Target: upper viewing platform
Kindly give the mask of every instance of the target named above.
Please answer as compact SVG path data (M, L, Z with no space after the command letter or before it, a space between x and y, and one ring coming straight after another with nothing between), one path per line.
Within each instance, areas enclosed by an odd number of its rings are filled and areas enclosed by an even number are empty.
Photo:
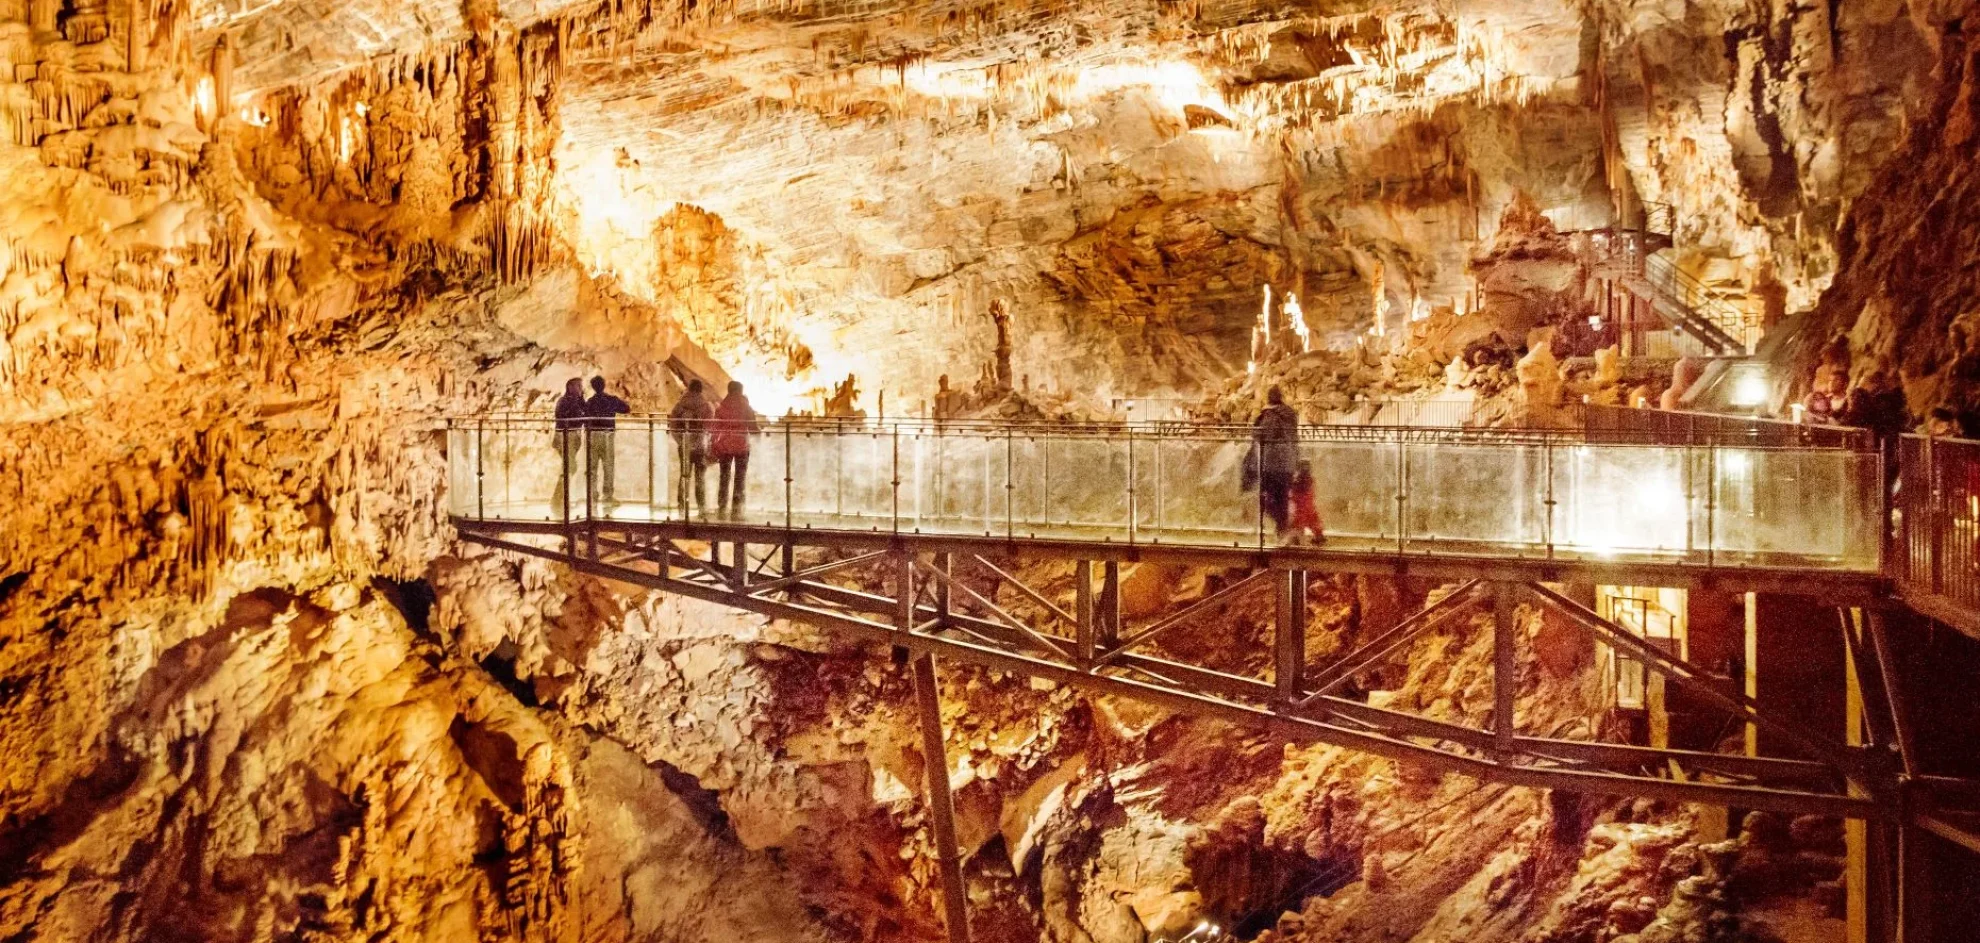
M791 419L765 422L750 440L746 496L739 511L723 514L711 494L704 514L693 493L690 455L663 418L621 417L613 433L559 433L547 417L495 416L456 419L447 429L452 513L460 523L555 531L576 523L648 528L707 539L870 546L907 542L1156 559L1307 561L1433 574L1510 566L1529 576L1602 570L1664 585L1727 577L1745 584L1814 578L1858 584L1882 574L1883 462L1872 441L1851 431L1718 417L1688 421L1632 409L1647 421L1634 427L1595 412L1578 431L1312 426L1300 429L1298 458L1311 466L1325 542L1282 540L1245 471L1255 458L1251 427L1177 423L1062 424ZM706 487L719 490L718 470L708 462Z

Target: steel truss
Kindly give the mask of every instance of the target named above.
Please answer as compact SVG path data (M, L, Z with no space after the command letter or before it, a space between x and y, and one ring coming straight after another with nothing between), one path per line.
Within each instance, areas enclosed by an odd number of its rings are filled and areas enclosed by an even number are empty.
M1082 557L1062 545L1032 547L976 544L906 535L848 544L833 534L718 527L699 533L594 522L565 529L457 520L462 539L508 552L558 561L588 574L840 632L909 651L924 751L924 790L937 849L948 943L969 943L967 890L957 845L936 674L936 656L1072 685L1088 692L1134 698L1183 712L1268 729L1296 741L1323 743L1497 783L1760 810L1866 819L1875 858L1893 875L1873 912L1896 929L1879 935L1910 942L1929 903L1930 869L1917 836L1926 832L1980 853L1980 783L1926 775L1917 768L1910 724L1879 611L1845 607L1842 629L1863 709L1861 746L1850 746L1782 717L1541 582L1553 573L1489 568L1316 670L1305 653L1308 578L1318 572L1371 572L1362 560L1247 555L1215 561L1249 571L1178 612L1136 627L1122 617L1120 546L1100 543ZM1515 615L1521 601L1556 613L1585 635L1793 750L1790 757L1733 755L1539 736L1519 728L1515 701L1521 659ZM1351 682L1427 633L1489 606L1493 644L1491 723L1481 728L1372 705L1347 694ZM1270 673L1261 679L1148 654L1148 645L1183 624L1204 619L1269 588L1275 600ZM1072 609L983 556L991 548L1073 562ZM1021 615L959 576L959 567L1014 591L1034 608ZM870 584L878 568L886 594L826 581L835 574L862 569ZM847 555L799 568L800 542ZM1861 597L1847 589L1838 599L1853 607Z
M1779 716L1581 605L1538 583L1470 581L1315 671L1304 653L1307 570L1255 569L1183 610L1143 626L1129 626L1121 616L1118 560L1075 560L1072 609L980 555L900 547L862 552L799 569L794 543L697 542L603 523L562 540L502 533L497 524L463 528L464 539L511 552L556 560L585 573L828 629L907 650L1160 704L1178 711L1263 727L1301 741L1320 742L1499 783L1734 807L1893 821L1905 818L1967 844L1973 839L1921 795L1968 792L1962 785L1906 774L1893 730L1902 729L1901 709L1883 683L1881 644L1853 649L1875 684L1871 743L1855 748ZM1521 653L1512 625L1519 602L1549 609L1592 638L1794 750L1794 756L1758 757L1556 738L1518 729L1513 702ZM1493 615L1495 691L1491 724L1485 729L1373 705L1345 694L1349 681L1450 619L1488 607ZM1271 671L1263 679L1171 660L1146 651L1162 635L1269 587L1276 600ZM1019 616L958 576L965 569L1007 585L1036 609L1035 618ZM883 568L890 591L884 594L828 582L825 577L854 568Z

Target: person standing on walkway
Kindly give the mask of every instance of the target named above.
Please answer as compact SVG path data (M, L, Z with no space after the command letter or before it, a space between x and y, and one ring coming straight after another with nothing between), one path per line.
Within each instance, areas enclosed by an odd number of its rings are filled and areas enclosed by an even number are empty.
M593 395L586 401L588 472L592 493L606 504L615 504L615 451L614 442L617 416L630 413L630 405L624 400L605 391L606 383L602 376L594 376L590 381Z
M677 462L676 503L684 517L689 513L690 490L693 498L693 511L706 516L706 469L709 459L709 435L715 409L705 396L703 382L699 379L690 379L684 394L669 414L669 430L676 444Z
M723 513L731 517L739 513L744 503L748 462L751 449L750 437L761 430L760 421L744 393L742 383L732 380L728 385L728 394L716 409L709 451L719 466L718 503Z
M1259 415L1254 425L1252 452L1255 456L1262 512L1274 522L1276 535L1284 537L1288 529L1288 502L1291 486L1298 464L1298 435L1299 419L1293 408L1286 404L1280 387L1272 387L1267 394L1268 405Z
M577 472L583 451L582 440L586 426L587 412L582 381L578 378L571 378L555 406L554 439L560 458L560 472L556 502L558 514L567 518L570 512L571 483Z

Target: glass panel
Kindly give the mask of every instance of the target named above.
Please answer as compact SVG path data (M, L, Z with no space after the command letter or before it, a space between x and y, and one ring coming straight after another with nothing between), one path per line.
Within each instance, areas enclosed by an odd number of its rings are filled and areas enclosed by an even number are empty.
M740 506L730 519L739 523L781 527L786 523L785 510L786 438L775 426L749 438L750 453L726 466L731 477L730 488L740 488ZM720 501L725 467L718 459L709 472L713 500Z
M1409 446L1405 465L1408 478L1407 539L1444 545L1454 552L1475 553L1499 550L1518 555L1530 555L1545 542L1545 453L1538 445L1478 445L1435 443Z
M1247 439L1210 435L1201 436L1171 435L1140 438L1135 442L1136 498L1139 539L1147 541L1227 545L1256 543L1259 514L1256 492L1242 490L1243 463L1250 447Z
M1553 457L1554 498L1557 503L1556 550L1571 555L1613 556L1623 554L1683 555L1690 550L1691 522L1702 491L1693 487L1688 451L1679 447L1617 445L1555 447Z
M1561 445L1454 438L1401 443L1388 432L1357 439L1310 429L1299 454L1313 469L1318 507L1333 546L1393 546L1410 551L1535 555L1553 543L1560 556L1643 556L1705 564L1876 569L1881 551L1883 478L1876 453L1753 444L1683 447L1620 443ZM1086 431L973 427L829 425L776 424L753 440L742 522L828 529L891 529L898 501L901 528L933 533L1246 546L1278 540L1261 525L1257 490L1241 488L1250 441L1244 430L1178 426ZM626 420L611 435L559 435L550 420L497 419L456 424L447 430L449 510L457 515L533 521L563 520L565 490L572 520L590 512L622 520L679 519L682 451L660 420ZM1922 579L1931 564L1973 570L1980 501L1954 472L1908 475L1905 534ZM719 470L708 469L705 490L719 491Z
M1316 505L1329 538L1341 537L1393 541L1396 536L1399 446L1396 442L1368 441L1310 441L1302 443L1302 457L1311 464L1315 479Z
M475 469L476 465L475 442L476 429L455 424L447 428L448 481L448 508L451 515L472 517L479 516L476 495Z

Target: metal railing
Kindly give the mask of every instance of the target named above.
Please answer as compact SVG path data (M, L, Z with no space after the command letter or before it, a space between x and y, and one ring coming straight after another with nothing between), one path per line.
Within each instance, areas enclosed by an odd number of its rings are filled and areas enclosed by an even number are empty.
M1736 415L1599 405L1582 405L1582 427L1588 441L1653 441L1671 444L1695 444L1712 443L1729 446L1840 448L1858 451L1874 451L1877 447L1876 437L1870 430L1851 427L1792 422Z
M1898 467L1892 576L1909 597L1936 597L1980 618L1980 442L1906 435L1897 442Z
M1433 396L1422 398L1357 399L1344 407L1322 407L1319 400L1288 400L1308 421L1323 425L1456 428L1463 426L1471 419L1475 404L1472 397ZM1184 422L1191 411L1211 408L1206 397L1156 396L1152 397L1118 397L1111 400L1112 411L1128 423L1165 422Z
M1622 560L1876 572L1881 564L1881 461L1877 453L1809 443L1665 444L1619 436L1603 442L1559 432L1306 426L1295 448L1314 471L1316 500L1331 546L1399 554ZM1246 462L1258 462L1248 428L1225 426L792 421L769 423L751 440L746 497L730 522L778 528L1236 548L1277 546L1282 540L1257 494L1242 489ZM707 503L695 501L693 449L657 418L621 419L613 433L555 433L548 419L468 418L448 426L451 513L465 518L545 522L718 519L719 471L706 468Z
M1642 276L1652 289L1670 301L1702 319L1749 351L1756 345L1761 327L1759 318L1725 301L1702 282L1665 257L1653 254L1644 258Z

